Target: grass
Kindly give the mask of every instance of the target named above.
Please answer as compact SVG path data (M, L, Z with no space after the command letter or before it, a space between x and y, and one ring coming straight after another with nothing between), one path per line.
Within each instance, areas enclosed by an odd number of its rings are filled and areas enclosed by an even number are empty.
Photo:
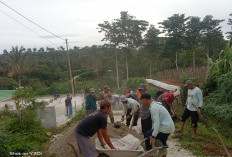
M12 95L15 90L0 90L0 101L2 99L6 99L7 98L12 97Z
M212 129L212 127L215 127L218 131L224 142L230 153L232 154L232 143L231 128L232 127L222 123L218 123L217 120L216 120L209 116L203 115L206 120L207 118L208 124L209 122L209 127L204 126L202 121L200 120L198 124L197 136L194 139L192 136L193 130L191 127L191 122L190 118L186 121L183 133L176 133L173 137L179 139L179 141L182 147L186 149L191 151L194 155L199 156L226 156L226 154L219 140L217 135ZM180 123L175 123L176 129L180 129ZM179 117L182 113L182 110L181 110L177 113Z

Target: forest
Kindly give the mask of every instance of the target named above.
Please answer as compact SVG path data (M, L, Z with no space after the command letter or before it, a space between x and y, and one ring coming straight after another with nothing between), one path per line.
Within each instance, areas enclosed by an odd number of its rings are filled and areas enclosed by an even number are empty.
M119 18L113 20L109 19L97 25L97 31L104 34L102 45L93 45L80 48L75 46L69 49L68 53L70 54L73 77L75 80L77 94L81 89L91 86L91 80L97 80L101 86L107 83L114 89L120 88L127 79L135 77L152 78L154 73L168 69L175 69L186 67L195 67L209 64L207 63L209 57L214 61L217 59L221 51L225 49L227 41L223 35L221 24L225 19L216 19L211 15L207 15L203 18L192 16L185 17L185 14L175 14L160 22L159 27L155 26L144 20L139 20L134 16L125 11L122 11ZM12 50L4 50L0 57L0 89L14 89L20 86L29 86L33 88L38 95L45 95L52 94L56 89L61 93L67 93L71 91L70 79L68 69L67 52L63 45L58 48L47 47L45 48L25 48L22 46L12 46ZM232 36L232 31L226 33L229 41ZM231 13L229 16L228 25L232 26Z

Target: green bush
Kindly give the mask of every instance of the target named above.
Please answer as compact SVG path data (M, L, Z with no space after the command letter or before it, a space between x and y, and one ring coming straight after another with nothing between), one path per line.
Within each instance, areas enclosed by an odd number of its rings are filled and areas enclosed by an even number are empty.
M207 114L208 114L220 121L231 125L232 127L232 116L231 111L232 113L232 107L231 103L232 99L232 90L231 92L232 86L232 48L230 48L228 43L228 46L225 51L221 52L219 59L214 62L213 63L211 59L209 59L210 63L210 68L207 74L207 76L204 82L204 92L207 96L208 95L205 99L203 111Z
M147 91L152 97L154 100L156 98L156 94L157 90L158 89L149 87L148 86Z
M91 80L95 78L96 76L96 74L92 71L87 71L85 72L80 74L78 78L76 79L80 81L87 80Z
M138 87L139 84L144 83L145 83L145 79L143 78L137 77L133 77L135 78L130 78L126 83L127 88L132 89L130 90L136 91Z
M79 111L75 113L75 114L70 121L69 120L67 124L68 126L71 125L73 123L83 119L85 116L85 108L84 107L82 108L79 110L77 110Z
M0 90L11 90L15 89L15 88L17 85L16 81L10 78L4 77L0 77Z

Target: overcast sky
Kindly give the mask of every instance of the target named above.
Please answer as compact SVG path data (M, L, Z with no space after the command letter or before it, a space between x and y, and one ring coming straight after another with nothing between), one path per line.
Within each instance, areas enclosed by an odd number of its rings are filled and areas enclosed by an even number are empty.
M71 48L75 45L81 47L102 44L101 39L103 38L103 34L98 33L97 26L100 23L107 20L112 20L120 17L120 11L126 11L140 20L145 20L158 27L158 23L166 19L176 13L182 14L183 13L187 16L198 16L202 18L206 15L212 15L218 19L226 19L222 24L223 33L231 29L227 24L230 12L232 14L232 0L154 0L0 0L24 15L28 18L42 26L48 30L58 35L69 39ZM52 37L46 32L33 25L0 3L0 53L5 49L10 50L11 46L21 45L27 48L52 47L56 47L59 45L65 46L63 41ZM12 20L9 16L13 17L16 21Z

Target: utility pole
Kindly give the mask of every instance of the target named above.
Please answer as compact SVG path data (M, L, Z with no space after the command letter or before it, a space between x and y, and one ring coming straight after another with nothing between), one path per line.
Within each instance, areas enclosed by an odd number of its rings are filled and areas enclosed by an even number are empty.
M68 45L68 39L65 39L66 47L66 49L68 60L69 69L71 82L72 92L72 96L75 96L74 83L74 79L73 78L71 64L69 52Z

